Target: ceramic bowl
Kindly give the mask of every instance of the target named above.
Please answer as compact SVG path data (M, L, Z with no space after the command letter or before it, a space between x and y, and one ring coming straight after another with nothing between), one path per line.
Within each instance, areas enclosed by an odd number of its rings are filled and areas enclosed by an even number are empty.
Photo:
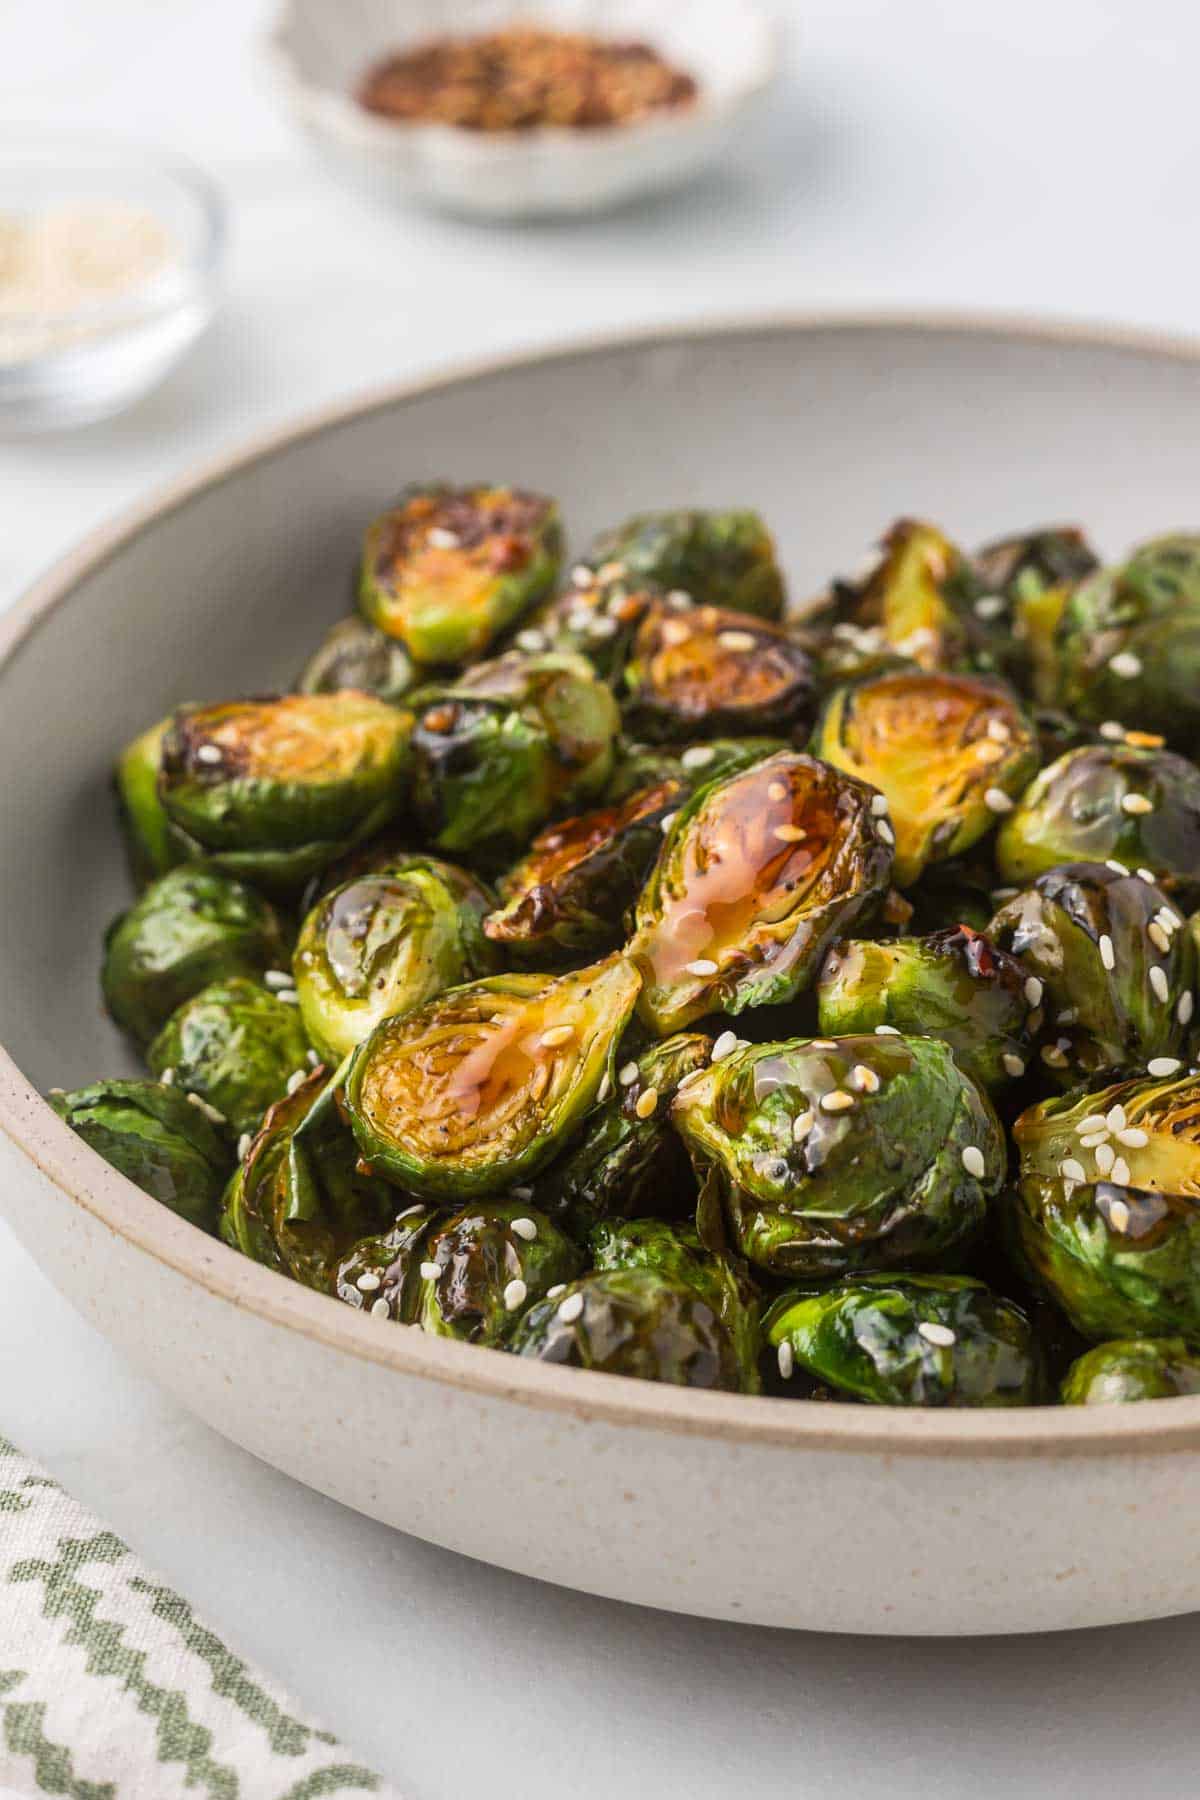
M270 83L286 111L334 170L378 198L398 202L416 200L481 217L504 218L594 212L680 183L716 159L776 71L777 53L774 26L753 0L540 0L535 8L516 7L508 0L362 0L285 0L264 49ZM510 23L514 16L565 29L648 41L698 78L700 94L687 108L617 127L589 132L552 127L505 135L475 133L442 125L389 123L364 111L354 99L354 88L370 64L397 48L451 31L463 35Z
M409 478L480 466L555 493L580 537L641 505L756 503L776 528L794 594L805 595L901 512L932 514L966 542L1035 521L1083 519L1109 554L1154 531L1195 525L1200 478L1200 353L1147 341L936 322L791 322L669 334L550 355L382 393L264 441L189 479L68 556L0 625L0 1032L12 1060L0 1056L0 1205L28 1250L89 1321L211 1425L295 1477L393 1526L508 1568L620 1599L746 1622L876 1633L1017 1632L1131 1620L1200 1608L1200 1550L1193 1522L1200 1481L1200 1397L1099 1409L929 1413L692 1392L520 1360L380 1321L289 1283L185 1225L103 1163L51 1113L38 1090L126 1069L126 1051L97 1004L101 929L128 896L107 784L115 749L174 703L283 684L338 610L363 523Z

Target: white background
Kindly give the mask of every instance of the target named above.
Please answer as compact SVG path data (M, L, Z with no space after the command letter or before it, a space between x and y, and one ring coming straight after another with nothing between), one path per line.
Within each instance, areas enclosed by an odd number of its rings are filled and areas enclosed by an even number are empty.
M0 118L119 126L194 153L221 179L234 210L226 305L210 336L169 384L125 418L80 434L0 447L0 605L90 526L197 458L295 410L439 363L608 327L736 310L917 304L1035 310L1200 332L1197 85L1200 9L1186 0L816 0L788 14L798 28L782 88L722 171L680 197L600 221L511 230L376 212L328 182L276 118L251 61L262 9L237 0L0 0ZM416 1800L459 1800L470 1791L540 1797L888 1796L888 1800L1066 1794L1172 1796L1195 1792L1197 1619L1042 1640L895 1642L785 1635L703 1624L583 1599L484 1568L383 1530L288 1482L207 1431L128 1369L78 1321L0 1227L0 1426L89 1502L218 1624ZM753 1532L753 1494L729 1531Z

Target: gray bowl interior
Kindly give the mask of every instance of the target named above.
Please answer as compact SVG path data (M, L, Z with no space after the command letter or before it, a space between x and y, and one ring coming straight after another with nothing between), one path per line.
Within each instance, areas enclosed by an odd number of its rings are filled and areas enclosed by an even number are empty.
M33 1082L68 1085L133 1066L98 1002L97 973L103 927L129 897L108 787L113 756L127 739L179 701L263 691L288 682L327 625L346 610L361 527L405 481L427 476L496 476L557 494L575 540L637 508L678 504L750 503L761 508L776 531L796 600L855 562L896 514L930 514L966 543L1030 523L1079 519L1112 555L1140 536L1200 523L1200 362L1146 348L945 327L817 325L690 335L561 356L403 395L275 447L177 500L90 570L0 665L0 918L0 1037Z

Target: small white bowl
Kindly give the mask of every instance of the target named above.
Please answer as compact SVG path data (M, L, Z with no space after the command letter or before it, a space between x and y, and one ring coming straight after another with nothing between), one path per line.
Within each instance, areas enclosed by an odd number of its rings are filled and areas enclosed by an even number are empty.
M331 165L377 197L393 201L421 201L467 214L495 218L586 213L675 186L714 160L727 144L746 109L767 89L778 67L776 31L767 15L749 0L541 0L529 9L516 0L435 0L286 0L266 44L267 65L282 104ZM520 18L521 22L647 41L696 78L700 90L692 105L624 125L584 130L549 126L511 134L473 132L442 124L393 123L371 115L353 97L357 84L372 62L420 39L492 30Z

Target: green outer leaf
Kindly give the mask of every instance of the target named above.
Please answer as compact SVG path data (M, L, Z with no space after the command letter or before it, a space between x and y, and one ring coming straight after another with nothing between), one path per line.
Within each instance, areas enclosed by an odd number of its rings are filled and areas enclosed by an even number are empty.
M267 1108L285 1094L289 1079L299 1070L306 1072L308 1044L297 1008L283 1001L253 980L236 977L210 984L178 1008L147 1050L148 1066L157 1077L170 1067L180 1088L196 1094L224 1115L234 1136L257 1129Z
M178 1215L205 1231L214 1231L222 1187L231 1159L230 1150L200 1111L178 1089L145 1080L105 1080L68 1092L48 1095L49 1104L68 1125L108 1163Z

